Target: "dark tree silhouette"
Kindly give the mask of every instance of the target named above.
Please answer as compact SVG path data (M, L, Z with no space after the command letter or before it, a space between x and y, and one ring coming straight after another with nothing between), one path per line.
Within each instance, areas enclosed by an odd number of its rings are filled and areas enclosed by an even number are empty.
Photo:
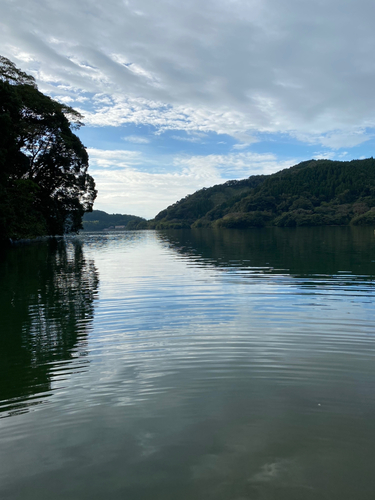
M82 116L75 110L50 98L39 91L32 76L28 75L20 70L8 59L0 56L0 230L3 237L23 237L47 234L53 235L82 229L82 215L87 211L91 211L96 195L94 179L88 174L88 156L85 148L74 132L82 125Z

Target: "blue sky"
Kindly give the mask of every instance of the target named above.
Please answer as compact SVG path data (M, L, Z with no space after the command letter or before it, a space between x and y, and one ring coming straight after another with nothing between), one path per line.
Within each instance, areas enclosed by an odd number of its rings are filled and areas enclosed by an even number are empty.
M320 2L301 0L218 0L201 3L196 0L108 0L104 3L97 0L33 0L3 0L0 9L0 33L1 53L36 78L40 90L80 111L84 116L85 125L78 133L90 154L90 171L96 181L99 193L94 207L108 212L129 213L151 218L167 206L200 188L261 173L268 174L310 158L352 159L373 156L375 123L374 63L375 35L372 24L375 17L375 3L367 0L327 0Z

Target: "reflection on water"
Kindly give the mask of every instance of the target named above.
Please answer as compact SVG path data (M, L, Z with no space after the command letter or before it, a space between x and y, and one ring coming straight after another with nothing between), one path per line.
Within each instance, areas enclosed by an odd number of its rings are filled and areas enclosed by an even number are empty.
M194 230L169 231L161 234L160 238L168 243L180 253L198 261L217 266L241 267L254 269L258 268L276 273L282 271L288 274L301 276L310 274L319 275L335 275L346 271L354 275L375 276L375 240L373 228L339 227L302 228L267 228L242 231Z
M4 406L34 394L50 394L48 404L37 406L36 411L14 414L0 421L0 497L9 500L79 499L142 500L252 500L373 499L375 480L373 473L375 360L374 311L375 248L373 230L357 228L267 229L228 231L131 232L83 235L58 249L12 249L1 272L8 308L0 318L6 330L6 383L2 383Z
M8 250L2 257L0 265L1 288L0 295L0 409L4 416L27 410L30 406L41 403L47 397L51 395L51 376L57 379L58 373L62 382L66 364L75 359L75 369L83 369L87 360L78 358L87 356L87 331L93 316L93 302L98 284L98 275L93 262L87 262L84 258L81 244L76 241L68 244L64 241L51 240L47 243L40 243L28 246L21 246Z

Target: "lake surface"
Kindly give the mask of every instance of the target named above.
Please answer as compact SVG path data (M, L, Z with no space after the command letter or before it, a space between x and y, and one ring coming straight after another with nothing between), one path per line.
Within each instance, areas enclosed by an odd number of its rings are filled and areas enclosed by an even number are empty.
M240 231L131 232L84 234L62 240L14 247L0 253L0 498L6 500L105 500L365 500L374 498L375 396L375 240L373 228L275 228Z

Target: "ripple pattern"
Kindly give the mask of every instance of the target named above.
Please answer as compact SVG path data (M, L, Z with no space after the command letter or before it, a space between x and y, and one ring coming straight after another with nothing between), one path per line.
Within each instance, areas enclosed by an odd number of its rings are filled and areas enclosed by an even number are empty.
M235 259L237 250L206 249L176 236L147 231L82 236L64 241L56 248L40 248L22 259L11 259L6 268L19 276L17 284L9 280L2 294L7 313L2 315L2 374L0 412L2 418L0 492L11 500L20 494L27 498L140 498L245 500L333 498L366 500L372 498L374 483L369 467L375 437L373 389L375 385L374 276L365 265L367 273L359 273L360 263L340 265L311 272L292 270L278 253L255 259L250 255ZM30 273L32 259L39 265ZM16 475L20 467L24 472L21 479Z

